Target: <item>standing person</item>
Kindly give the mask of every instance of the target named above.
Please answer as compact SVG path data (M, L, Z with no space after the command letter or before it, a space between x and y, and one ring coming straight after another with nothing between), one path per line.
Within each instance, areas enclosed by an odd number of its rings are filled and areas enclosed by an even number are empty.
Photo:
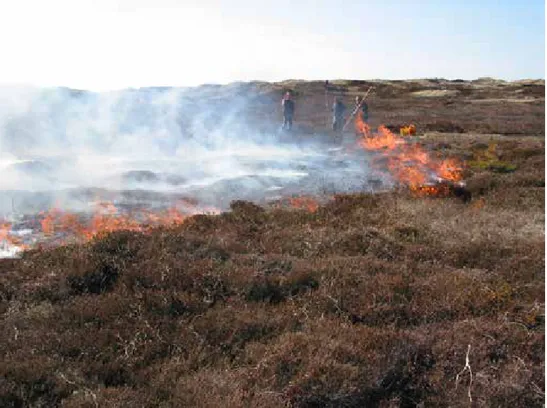
M341 97L337 97L332 107L333 114L333 118L332 129L335 131L339 131L342 129L343 125L343 118L346 107L344 103L342 102Z
M291 130L292 124L295 108L295 104L293 100L290 92L286 92L283 99L282 98L283 116L284 116L283 129Z
M326 79L324 84L325 92L325 105L327 116L327 125L328 127L329 119L329 81L327 80Z
M367 124L369 119L368 106L366 102L366 101L363 101L357 114L361 115L361 119ZM356 106L357 107L361 102L363 98L362 96L356 96L355 100Z

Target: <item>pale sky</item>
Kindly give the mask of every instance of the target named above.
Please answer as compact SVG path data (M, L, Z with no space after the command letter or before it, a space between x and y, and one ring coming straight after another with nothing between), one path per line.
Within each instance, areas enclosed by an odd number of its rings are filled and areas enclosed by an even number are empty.
M149 86L191 86L206 83L224 83L254 80L277 81L285 79L401 79L433 77L471 79L487 76L508 80L545 77L545 10L543 1L531 0L462 0L455 2L443 0L380 0L313 1L281 0L268 1L250 0L49 0L45 1L5 0L0 7L0 84L26 84L40 86L64 86L81 89L104 90Z

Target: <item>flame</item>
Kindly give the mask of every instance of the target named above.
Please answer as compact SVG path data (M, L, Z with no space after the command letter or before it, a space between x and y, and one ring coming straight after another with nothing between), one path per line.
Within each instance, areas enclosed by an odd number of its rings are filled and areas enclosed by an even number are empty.
M316 212L319 207L319 203L314 199L310 197L300 196L302 197L297 197L289 198L289 205L294 208L307 210L309 212Z
M448 185L444 184L439 184L437 185L422 185L411 187L411 191L417 196L447 196L451 193Z
M0 240L2 240L3 241L8 239L10 230L11 230L11 224L6 222L2 222L1 224L0 222Z
M55 220L61 213L61 211L55 208L46 213L45 215L43 212L38 215L44 215L44 218L40 220L41 228L43 233L47 235L50 235L54 233L54 230Z
M462 180L462 166L456 159L440 159L433 157L418 144L409 142L402 137L397 136L384 126L380 126L374 135L369 127L358 114L355 122L356 130L362 136L358 143L363 148L378 154L375 158L378 167L386 168L398 183L409 187L411 191L418 195L442 195L448 193L448 187L439 185L428 185L433 183L438 184L444 182L458 182Z
M381 126L378 128L378 132L376 136L373 136L368 125L358 116L357 119L357 129L364 137L360 140L360 144L363 148L371 150L388 149L393 149L397 146L398 141L395 135L388 130L385 126Z
M197 203L189 200L181 200L177 205L162 211L155 211L140 209L123 214L112 202L97 202L92 215L79 214L55 208L38 214L39 223L43 237L38 245L61 245L73 242L83 243L102 235L121 230L148 232L154 227L179 225L183 223L192 215L201 213L217 214L221 211L213 207L199 207ZM22 240L11 232L12 224L5 222L0 222L0 243L5 242L22 250L30 246L23 244Z
M442 179L457 182L462 180L462 168L458 161L454 159L446 159L439 163L436 169L438 176Z
M27 249L27 245L25 245L19 237L13 235L12 230L12 224L8 222L0 220L0 244L7 245L16 248L14 249L22 250Z
M402 126L400 129L400 136L404 137L405 136L409 136L416 135L416 126L413 124L411 124L407 126Z

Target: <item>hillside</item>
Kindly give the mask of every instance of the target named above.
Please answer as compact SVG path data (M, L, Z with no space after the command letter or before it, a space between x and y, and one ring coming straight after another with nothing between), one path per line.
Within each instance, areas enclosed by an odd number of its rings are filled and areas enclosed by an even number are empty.
M338 194L292 201L292 205L232 201L230 210L219 215L197 215L176 226L162 226L147 232L117 231L82 244L27 251L20 259L0 259L0 405L4 407L171 407L468 407L540 407L544 405L544 244L545 202L544 81L504 82L484 79L475 81L332 81L330 92L343 94L348 103L373 82L378 90L370 102L371 126L417 123L418 141L426 150L465 161L466 201L457 195L417 196L404 188L374 193ZM240 115L252 126L277 126L272 110L279 114L279 97L286 88L295 91L297 103L296 138L327 137L324 83L291 81L278 84L255 83L185 89L186 96L220 109L238 94L247 101ZM467 355L472 374L464 370Z
M421 130L447 132L516 135L544 135L544 126L545 80L525 80L509 82L487 78L471 81L435 79L409 80L331 80L326 95L324 82L290 80L276 83L256 82L221 85L204 85L192 88L142 88L99 93L63 88L35 89L13 89L0 86L0 100L7 106L15 94L22 101L15 107L4 132L15 137L20 145L24 139L35 140L39 134L61 133L64 138L70 137L70 128L65 127L71 120L86 122L90 116L96 121L91 129L80 129L98 136L106 112L117 117L115 130L121 133L143 127L150 131L176 125L185 136L195 133L194 123L197 117L210 130L227 122L231 125L235 122L252 124L254 128L271 130L278 128L281 114L279 101L286 90L292 90L296 98L296 122L301 133L323 132L326 126L331 127L330 109L334 96L341 96L346 104L351 105L356 95L361 95L371 86L376 87L369 101L371 112L371 125L399 126L413 121ZM175 117L176 123L166 121Z

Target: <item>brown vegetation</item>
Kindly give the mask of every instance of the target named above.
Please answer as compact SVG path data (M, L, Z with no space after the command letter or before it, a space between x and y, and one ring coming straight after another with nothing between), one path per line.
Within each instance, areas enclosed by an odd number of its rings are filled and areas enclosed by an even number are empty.
M95 407L177 406L208 407L375 407L454 406L543 407L544 401L544 139L429 134L423 140L428 147L474 162L466 171L470 203L453 196L421 199L404 192L339 196L312 211L304 209L263 208L247 202L233 202L229 214L194 216L181 226L156 229L150 234L120 231L82 245L27 252L21 260L0 260L0 407ZM464 371L457 386L455 377L465 367L467 347L474 382L469 389L469 373ZM489 161L504 163L512 171L499 171Z
M469 205L454 199L419 199L399 193L339 197L313 212L276 209L267 211L250 203L233 202L232 212L218 216L198 216L175 230L157 230L151 235L121 231L86 245L27 253L22 260L2 260L2 406L78 406L87 405L124 406L172 404L182 406L415 406L422 401L435 406L467 404L465 387L455 388L454 377L463 366L468 343L474 378L472 393L478 406L541 406L543 402L543 202L543 148L516 141L505 141L499 153L520 168L512 174L473 173L468 183L475 196Z
M330 109L335 96L341 96L344 103L349 107L353 106L355 96L364 94L370 86L376 87L369 99L370 123L373 129L382 124L398 133L400 127L412 123L417 126L417 131L461 133L543 136L545 129L545 80L507 82L499 80L453 81L441 79L425 79L408 81L387 80L365 81L352 80L331 81L326 102L324 81L286 81L279 83L247 83L219 86L209 93L207 87L198 87L192 97L212 108L219 107L217 115L221 117L227 106L234 107L236 101L242 99L246 101L238 110L238 117L245 119L259 127L266 126L272 121L272 111L281 120L281 107L279 102L285 90L291 90L296 97L295 129L302 133L324 132L325 128L330 128L332 121ZM213 116L211 122L216 122Z

